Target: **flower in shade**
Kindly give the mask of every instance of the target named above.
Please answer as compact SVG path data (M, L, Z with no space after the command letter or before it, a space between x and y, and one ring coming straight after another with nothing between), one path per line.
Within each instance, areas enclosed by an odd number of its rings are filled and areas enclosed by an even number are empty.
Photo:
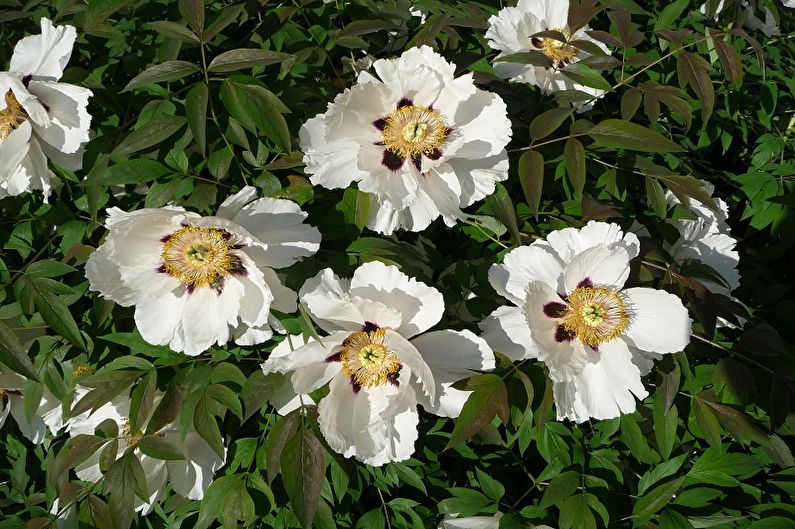
M500 529L500 521L504 513L498 512L490 516L475 516L469 517L445 516L444 520L439 524L438 529ZM532 529L552 529L551 527L544 525L534 525Z
M496 75L513 82L528 83L539 87L543 93L553 93L561 90L574 89L588 93L597 98L604 94L604 90L588 87L574 81L563 73L568 66L593 56L582 47L593 49L597 47L607 54L611 52L601 43L593 39L586 33L590 28L585 26L572 32L568 24L569 0L519 0L517 6L504 8L488 20L489 28L485 34L491 48L500 51L494 66ZM548 66L541 66L499 60L515 53L537 52L545 55L549 62ZM539 33L553 31L563 34L567 42L548 36L534 36ZM568 43L572 41L584 42L584 46L576 47ZM583 110L592 104L592 99L590 104L582 105Z
M58 82L71 55L77 31L71 26L54 26L50 20L41 18L41 34L25 37L15 45L8 72L0 72L0 197L17 195L35 189L41 189L46 199L50 192L54 175L48 167L48 158L68 169L75 170L81 168L83 146L89 139L90 116L86 109L91 91L85 88Z
M37 444L43 442L47 428L55 436L64 425L61 402L44 386L40 402L31 415L25 412L25 403L23 395L28 379L0 365L0 430L4 426L9 414L13 417L21 433L32 442Z
M765 6L759 6L764 9L765 20L758 17L750 3L744 0L740 4L742 8L744 20L743 25L748 29L761 31L765 36L770 37L780 35L780 30L777 23L776 17L769 7ZM716 5L712 18L716 18L723 12L726 5L725 0L720 0ZM699 7L702 14L707 15L708 6L709 2L706 2ZM784 6L792 8L795 4L789 5L786 3L793 0L785 0Z
M118 433L114 438L117 442L115 461L129 450L138 458L146 476L147 499L135 498L135 510L146 514L153 509L154 503L165 496L165 486L168 482L176 493L193 500L201 500L213 479L214 472L224 464L226 457L226 447L221 455L216 453L207 441L192 428L183 436L177 423L170 423L150 432L146 430L149 417L139 418L140 424L133 430L130 426L130 399L128 390L92 412L86 412L71 419L67 429L70 435L93 435L102 424L103 431L107 429L108 421L115 423ZM100 449L75 467L78 479L94 483L103 477L100 460L103 449ZM147 437L157 438L157 446L169 445L169 460L155 458L143 452L139 444ZM75 400L87 394L89 389L77 386ZM164 396L158 391L154 396L152 409L156 408Z
M372 465L408 459L414 451L418 420L417 404L421 404L425 410L440 416L457 417L469 393L452 387L453 382L472 376L474 370L488 370L494 368L494 357L486 342L469 331L444 330L425 332L440 320L445 306L442 295L434 288L406 276L395 267L378 262L369 262L357 268L350 280L338 277L328 268L305 283L299 294L302 302L317 325L328 334L319 340L311 340L293 350L277 352L263 364L264 373L289 373L294 393L307 394L329 383L329 393L319 401L318 409L320 430L331 448L347 457L352 457Z
M306 168L314 184L329 188L344 188L356 181L360 190L371 194L370 214L367 226L376 231L388 234L401 228L420 232L440 215L449 226L463 215L461 209L492 193L496 182L507 178L508 160L505 148L512 135L505 104L499 96L476 88L471 74L454 77L455 66L426 46L409 49L398 59L376 61L373 66L378 78L367 72L360 72L356 85L337 96L326 112L307 121L301 129L300 134Z
M672 245L666 245L666 249L675 261L680 264L689 259L697 260L711 268L721 276L723 282L706 279L701 280L711 292L731 297L731 292L740 286L740 275L737 269L739 262L739 253L734 249L738 241L731 236L728 222L728 205L721 198L714 198L719 210L714 210L694 199L690 199L689 210L696 217L692 219L668 219L669 223L676 227L680 236ZM666 201L670 207L681 203L669 190L666 194ZM707 189L710 193L714 192L714 187L708 184Z
M142 337L150 343L168 346L195 356L214 344L222 345L233 339L240 345L259 344L272 336L271 326L281 331L280 323L270 314L271 308L283 312L293 312L297 309L295 293L282 284L273 269L287 267L304 257L314 254L319 247L320 237L318 230L303 223L307 215L294 203L285 199L257 198L254 187L247 187L225 200L215 216L205 217L173 207L125 212L117 208L109 209L106 223L109 233L105 241L90 257L85 267L91 289L123 306L135 306L135 320Z
M558 417L582 422L590 418L605 419L635 411L635 397L643 400L648 394L639 378L651 370L654 360L665 354L682 350L690 341L691 321L680 299L664 291L648 288L625 288L630 260L639 254L639 241L633 233L624 234L618 225L591 221L581 229L568 228L550 233L547 238L516 249L506 255L503 264L492 266L488 277L496 291L514 304L499 308L482 323L485 338L493 348L514 360L537 358L546 364L552 381Z

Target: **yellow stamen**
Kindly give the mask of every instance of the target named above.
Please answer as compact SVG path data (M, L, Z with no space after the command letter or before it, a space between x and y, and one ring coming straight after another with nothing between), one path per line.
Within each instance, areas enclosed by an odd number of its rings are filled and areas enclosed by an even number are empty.
M79 366L73 370L71 374L72 377L78 377L84 375L91 375L95 373L97 369L91 367L83 366Z
M540 45L541 51L552 61L553 65L557 68L565 66L573 61L579 54L579 50L565 42L551 38L543 38ZM556 31L562 33L568 41L571 37L570 32L564 28L553 28L549 31ZM535 44L536 39L533 39Z
M224 276L228 274L235 264L237 257L231 252L232 246L229 242L227 233L222 229L192 226L184 226L173 233L165 240L161 254L163 262L163 271L174 277L184 284L193 287L217 287Z
M27 114L17 100L13 93L9 90L5 95L6 108L0 111L0 141L4 140L28 118Z
M343 341L340 357L343 373L356 384L366 387L380 386L387 383L401 368L399 357L384 344L386 329L380 328L374 331L356 331Z
M590 346L595 346L621 336L629 325L630 315L624 300L618 292L602 287L577 287L568 297L568 309L563 317L563 325L566 330L574 334L584 343Z
M135 448L140 441L144 436L142 432L139 431L134 433L131 431L128 419L125 419L122 428L121 435L124 440L129 448Z
M414 159L422 155L428 155L434 152L446 139L449 132L438 113L427 107L410 105L401 107L393 112L387 117L385 126L382 132L383 142L387 149L405 159Z

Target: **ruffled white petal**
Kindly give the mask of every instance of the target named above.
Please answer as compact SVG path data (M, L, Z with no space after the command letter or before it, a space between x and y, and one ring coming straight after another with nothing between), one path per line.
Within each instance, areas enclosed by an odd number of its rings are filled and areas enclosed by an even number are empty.
M493 288L501 295L517 305L523 305L526 294L526 288L531 282L540 281L561 292L563 288L562 278L563 270L563 262L550 250L540 245L520 246L506 254L502 264L493 264L489 271L489 281Z
M492 370L495 366L494 355L486 341L469 331L442 330L424 334L415 338L411 342L417 349L433 373L437 398L434 402L421 393L417 395L418 401L426 410L439 416L458 417L465 402L471 392L459 390L452 387L453 383L473 375L478 371Z
M404 337L409 338L430 328L440 320L444 310L444 300L442 294L436 289L409 277L393 265L386 265L379 261L372 261L362 265L356 269L350 283L350 295L379 302L399 313L401 317L401 326L393 328Z
M71 26L54 26L48 18L42 18L40 22L41 26L41 34L29 36L22 39L16 44L10 63L10 70L39 79L57 80L61 78L64 69L69 60L76 37L76 29Z
M84 143L88 142L91 118L87 111L88 99L93 93L88 89L64 83L59 83L44 81L31 81L28 87L29 91L44 105L49 116L48 124L44 127L35 127L35 133L44 142L58 151L68 154L77 153Z
M621 289L629 276L629 256L625 248L619 246L612 249L602 246L595 246L575 256L565 268L563 277L565 292L569 293L573 291L583 282L589 282L593 285Z
M214 472L224 464L226 457L226 450L224 446L224 457L220 457L196 431L189 431L183 440L177 431L166 435L166 439L180 448L186 459L180 460L167 461L166 465L170 482L175 492L192 500L201 500L213 479Z
M688 316L688 312L678 297L665 291L646 288L630 288L622 292L628 302L631 313L630 325L625 332L624 337L629 344L641 350L662 354L671 353L683 350L690 341L692 320Z
M447 517L439 524L438 529L499 529L502 513L499 512L492 516L480 516L457 518L451 517ZM537 529L543 526L535 526Z
M289 335L273 349L269 358L261 366L265 374L274 373L291 374L290 380L296 394L307 394L321 387L330 381L334 376L340 372L340 363L327 361L336 351L349 333L345 332L336 332L317 341L313 338L305 339L301 336Z
M606 419L617 417L624 413L632 413L636 408L635 397L642 400L648 395L640 379L640 371L632 361L632 356L626 344L619 338L599 345L598 361L585 365L580 374L572 381L554 382L553 391L558 420L567 419L577 422L586 422L589 418Z
M530 358L535 358L537 354L536 345L533 339L526 315L522 307L504 306L498 308L479 324L483 332L483 337L495 352L502 353L512 360L517 361Z

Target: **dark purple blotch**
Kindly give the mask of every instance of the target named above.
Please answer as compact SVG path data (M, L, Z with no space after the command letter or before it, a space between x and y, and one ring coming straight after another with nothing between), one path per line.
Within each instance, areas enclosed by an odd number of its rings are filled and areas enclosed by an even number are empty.
M398 171L402 167L404 162L404 158L398 155L390 150L384 150L382 160L382 165L383 165L392 171Z
M365 321L361 329L365 332L373 332L379 329L380 328L376 323L368 321Z
M572 332L568 330L562 325L558 325L556 329L555 336L555 340L559 343L572 341L576 335Z
M405 107L412 106L414 102L410 99L404 97L404 98L400 99L396 106L398 110L399 109Z
M560 318L564 316L568 308L566 304L558 302L553 301L546 303L543 307L543 311L546 316L550 318Z

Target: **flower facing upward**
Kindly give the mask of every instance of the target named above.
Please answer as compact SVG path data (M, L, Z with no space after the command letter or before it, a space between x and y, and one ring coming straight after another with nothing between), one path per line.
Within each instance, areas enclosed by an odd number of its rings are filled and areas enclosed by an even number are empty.
M297 394L304 404L311 403L305 395L329 383L329 392L318 404L320 428L330 447L346 456L374 465L408 459L414 451L418 422L417 403L428 411L441 416L457 417L470 392L452 388L453 382L471 376L474 370L485 370L494 368L494 357L484 340L467 331L444 330L424 332L438 322L444 309L442 296L437 290L404 275L395 267L371 261L359 267L350 280L340 279L327 268L305 283L300 292L301 300L317 325L330 334L317 341L291 337L277 346L263 366L264 373L289 373L291 385L290 400ZM289 399L280 397L280 406Z
M319 231L303 223L306 216L295 203L284 199L256 198L255 188L247 187L223 202L215 217L205 217L177 208L144 209L128 213L116 208L110 209L106 225L110 232L106 240L88 260L85 271L92 289L123 306L135 306L135 319L142 337L150 343L168 345L174 350L196 355L214 344L223 345L231 339L242 345L259 344L272 336L271 325L281 330L280 323L270 315L271 308L288 313L297 309L295 293L283 286L273 269L286 267L318 250L320 238Z
M35 189L42 189L46 201L50 192L54 175L47 165L48 158L68 169L75 170L82 167L82 147L89 139L90 116L87 111L88 98L93 94L88 89L69 84L58 82L71 55L77 31L71 26L54 26L50 20L41 18L41 34L25 37L16 44L11 60L9 71L0 72L0 197L17 195Z
M575 89L591 94L596 98L602 95L604 91L588 87L575 82L561 72L568 66L591 56L589 52L568 43L572 41L585 41L602 49L605 54L611 53L605 46L587 35L588 25L572 33L568 26L569 0L519 0L517 7L506 7L488 21L490 27L485 34L491 48L500 51L494 66L496 75L514 82L528 83L537 86L545 93L553 93L560 90ZM540 66L498 60L508 55L528 52L540 52L550 61L550 66ZM554 31L562 34L566 41L555 38L534 35L548 31ZM592 103L582 105L583 109L590 107Z
M507 178L508 160L505 147L512 136L505 103L496 95L476 88L471 74L455 78L455 66L426 46L409 49L398 59L374 61L373 67L379 79L367 72L360 73L356 85L339 95L324 114L320 114L306 122L299 133L307 170L314 184L330 188L343 188L357 181L359 189L371 194L371 208L367 225L373 230L388 234L400 228L419 232L441 215L446 224L451 225L463 215L461 209L492 193L496 182Z
M639 239L631 233L624 234L617 225L591 221L582 229L567 228L550 233L547 238L516 249L506 255L503 265L493 265L488 276L492 286L516 306L501 306L483 322L484 337L493 348L514 360L537 358L548 366L558 417L582 422L590 418L605 419L635 411L635 396L644 399L647 393L639 377L649 372L655 359L664 354L682 350L689 343L691 322L679 298L663 291L647 288L623 288L629 274L629 261L639 253Z

